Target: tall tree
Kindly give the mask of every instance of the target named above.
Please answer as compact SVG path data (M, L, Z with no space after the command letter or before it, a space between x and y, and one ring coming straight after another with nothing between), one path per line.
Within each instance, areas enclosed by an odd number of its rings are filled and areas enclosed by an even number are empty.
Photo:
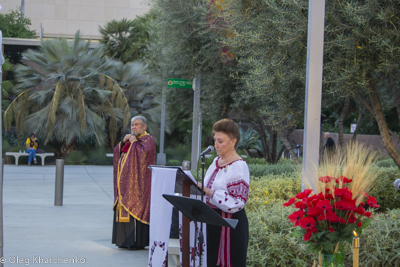
M227 116L232 102L231 92L234 88L233 80L230 76L230 62L224 46L220 42L221 30L217 30L221 25L219 21L214 22L210 21L211 8L209 0L151 0L152 8L156 18L151 22L150 35L150 42L147 49L144 61L148 64L148 70L159 89L165 86L168 78L193 79L197 74L201 74L201 110L203 119L215 119ZM169 114L173 119L183 110L192 113L193 90L168 89L167 100ZM173 108L180 105L179 109Z
M18 96L5 112L5 125L9 127L14 118L17 130L24 132L34 132L46 143L54 139L62 143L61 152L63 156L76 149L76 141L89 136L94 136L99 144L103 143L105 139L105 128L108 123L111 138L115 138L118 127L118 120L123 120L125 125L129 125L130 113L126 97L117 82L111 78L116 62L101 60L101 48L89 49L90 43L81 40L78 30L70 47L65 39L42 41L39 51L28 50L23 56L23 65L18 65L15 70L18 83L16 89Z

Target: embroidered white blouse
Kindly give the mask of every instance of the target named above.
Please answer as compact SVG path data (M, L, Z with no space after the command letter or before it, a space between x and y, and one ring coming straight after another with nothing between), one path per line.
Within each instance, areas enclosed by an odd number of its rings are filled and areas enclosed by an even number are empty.
M204 185L213 191L211 197L207 195L206 198L206 203L213 208L218 208L227 213L234 213L241 210L247 202L249 193L250 173L246 162L241 159L235 161L225 166L221 167L218 164L218 156L209 167L205 176Z

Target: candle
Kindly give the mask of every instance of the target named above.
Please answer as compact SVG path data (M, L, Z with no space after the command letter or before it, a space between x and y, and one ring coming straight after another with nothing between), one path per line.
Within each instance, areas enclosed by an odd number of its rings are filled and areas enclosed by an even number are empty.
M353 267L359 267L359 255L360 241L356 231L353 231L354 236L352 244L353 250Z

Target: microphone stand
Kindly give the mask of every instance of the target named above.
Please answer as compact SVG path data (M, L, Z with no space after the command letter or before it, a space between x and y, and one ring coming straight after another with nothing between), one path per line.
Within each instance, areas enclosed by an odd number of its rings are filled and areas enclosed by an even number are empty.
M198 236L199 246L199 266L202 267L202 254L204 238L203 231L203 223L201 223L200 227L199 238ZM204 179L205 173L204 175L205 169L205 154L203 154L202 156L201 154L202 162L202 174L201 179L202 183L201 200L203 203L204 201ZM197 225L196 223L196 227L197 229Z

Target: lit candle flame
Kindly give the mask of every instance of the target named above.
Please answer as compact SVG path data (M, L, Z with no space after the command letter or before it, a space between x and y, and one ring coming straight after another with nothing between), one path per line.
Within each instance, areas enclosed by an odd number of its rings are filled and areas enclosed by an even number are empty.
M356 238L357 238L357 232L353 230L353 233Z

